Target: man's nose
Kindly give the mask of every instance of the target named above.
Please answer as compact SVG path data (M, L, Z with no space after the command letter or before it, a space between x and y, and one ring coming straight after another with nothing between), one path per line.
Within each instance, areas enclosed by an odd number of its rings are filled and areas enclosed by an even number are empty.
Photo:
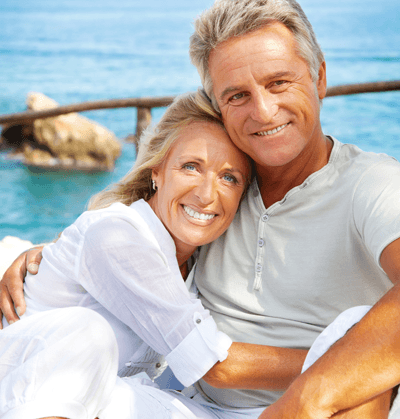
M253 120L263 124L269 123L274 117L278 111L278 106L276 103L276 99L274 95L265 90L256 92L252 96L252 109L251 116Z

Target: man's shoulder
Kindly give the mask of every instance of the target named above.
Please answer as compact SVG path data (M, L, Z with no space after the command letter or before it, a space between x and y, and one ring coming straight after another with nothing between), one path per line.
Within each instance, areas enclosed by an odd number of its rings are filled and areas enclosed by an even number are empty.
M342 143L335 139L333 139L337 148L337 157L335 161L339 164L346 162L354 163L357 165L362 165L369 166L375 164L388 163L389 165L400 166L395 158L384 153L379 153L371 151L366 151L354 144L348 143Z

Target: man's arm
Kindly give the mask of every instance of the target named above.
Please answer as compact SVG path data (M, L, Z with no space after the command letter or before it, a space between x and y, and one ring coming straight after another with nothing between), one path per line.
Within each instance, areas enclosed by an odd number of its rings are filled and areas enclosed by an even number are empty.
M228 351L229 354L226 360L217 363L207 372L203 378L207 383L214 387L220 388L286 390L290 384L300 373L305 358L307 354L306 350L283 348L252 344L234 342Z
M24 314L26 307L23 292L23 285L24 279L28 271L32 274L36 274L38 271L38 267L42 258L42 253L43 246L39 246L22 253L4 273L2 280L0 282L0 330L2 326L1 320L3 315L4 315L9 324L10 324L18 320L20 315Z
M337 412L356 407L391 389L400 383L400 238L386 247L381 256L381 266L394 284L393 288L385 294L360 322L353 327L344 337L335 344L313 365L293 383L283 397L275 404L266 410L260 418L274 419L279 418L303 419L308 418L329 418Z

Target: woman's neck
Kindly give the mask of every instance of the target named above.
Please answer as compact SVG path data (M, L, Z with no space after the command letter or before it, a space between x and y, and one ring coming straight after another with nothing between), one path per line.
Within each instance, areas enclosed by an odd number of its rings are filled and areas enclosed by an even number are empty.
M186 279L189 273L188 261L193 254L196 249L197 248L189 250L191 251L182 252L176 245L176 254L177 260L182 276L184 280Z
M153 195L147 202L155 213L171 236L175 244L177 261L183 278L186 279L189 272L187 262L193 254L197 248L194 246L181 241L176 237L172 233L163 222L161 218L157 209L158 208L157 203L157 196Z

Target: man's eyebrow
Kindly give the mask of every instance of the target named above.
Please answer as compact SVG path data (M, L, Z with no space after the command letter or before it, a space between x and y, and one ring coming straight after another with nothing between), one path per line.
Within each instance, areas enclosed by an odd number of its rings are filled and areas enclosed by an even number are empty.
M279 72L273 73L268 75L262 79L262 83L266 83L267 81L289 76L293 77L296 73L292 71L281 71ZM239 86L230 86L223 90L219 98L221 101L228 95L233 92L238 92L244 89L243 87L238 85Z
M233 92L242 90L242 87L240 86L230 86L232 87L227 87L227 88L223 90L219 98L221 101L228 95Z

